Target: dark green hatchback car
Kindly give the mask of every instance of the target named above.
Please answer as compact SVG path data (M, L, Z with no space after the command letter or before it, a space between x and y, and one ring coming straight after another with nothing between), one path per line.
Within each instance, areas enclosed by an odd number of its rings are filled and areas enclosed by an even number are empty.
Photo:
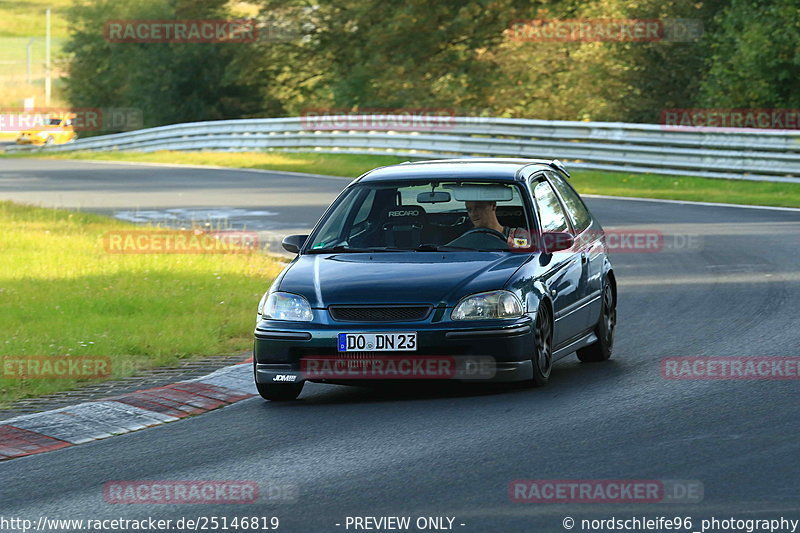
M372 170L351 183L330 206L310 234L285 237L283 248L298 255L281 273L259 303L254 350L254 375L259 394L269 400L295 400L307 381L347 384L363 381L398 380L526 381L538 386L547 382L554 361L575 352L581 361L603 361L611 356L616 318L616 280L608 257L604 232L567 180L568 173L559 161L520 159L460 159L408 163Z

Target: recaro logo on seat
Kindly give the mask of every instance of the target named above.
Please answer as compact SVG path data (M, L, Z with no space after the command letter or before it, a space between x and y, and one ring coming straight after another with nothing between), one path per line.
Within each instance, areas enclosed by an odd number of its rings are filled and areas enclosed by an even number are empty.
M396 217L415 216L419 216L419 211L417 210L406 210L404 211L392 211L387 214L391 217Z
M296 380L297 376L293 375L276 375L273 379L273 381L284 382L293 382Z

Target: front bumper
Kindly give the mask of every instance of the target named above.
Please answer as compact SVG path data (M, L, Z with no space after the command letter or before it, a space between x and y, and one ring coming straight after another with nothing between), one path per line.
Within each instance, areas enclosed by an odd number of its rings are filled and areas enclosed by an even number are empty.
M268 320L260 320L255 331L254 354L254 366L255 378L258 383L317 381L324 382L349 382L349 379L316 378L303 371L302 360L320 357L330 360L400 358L411 360L442 358L455 359L459 369L479 361L483 371L491 361L491 372L481 372L477 377L471 378L459 372L455 379L462 381L508 382L532 379L532 367L531 356L536 352L533 330L533 317L527 316L518 319L474 322L412 322L387 324L334 322L326 323L310 322L302 323ZM371 352L341 353L337 351L338 333L402 332L416 331L418 350L413 352Z

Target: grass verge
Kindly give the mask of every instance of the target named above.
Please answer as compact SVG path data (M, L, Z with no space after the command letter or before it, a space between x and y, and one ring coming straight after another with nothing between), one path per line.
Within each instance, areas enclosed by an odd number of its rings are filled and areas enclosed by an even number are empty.
M51 7L51 37L56 38L66 37L68 33L68 22L65 14L71 3L71 0L3 0L0 4L0 37L23 37L27 39L35 36L41 38L45 37L46 17L46 9Z
M6 362L40 357L77 358L81 356L110 358L111 379L131 375L138 369L169 364L192 356L236 353L251 347L256 304L283 264L261 253L229 254L108 254L103 245L103 235L110 231L122 231L138 227L97 215L0 202L0 222L4 229L0 234L0 326L0 408L17 399L75 388L78 379L10 378L16 367L6 367Z
M571 181L580 193L618 196L788 207L800 207L800 184L761 182L721 179L682 177L597 171L575 170ZM150 153L132 152L109 152L101 153L79 152L34 156L55 159L110 160L119 161L206 165L241 168L248 168L305 172L338 176L355 177L371 168L399 163L407 158L392 156L303 153L281 153L157 152ZM21 157L16 155L4 157Z

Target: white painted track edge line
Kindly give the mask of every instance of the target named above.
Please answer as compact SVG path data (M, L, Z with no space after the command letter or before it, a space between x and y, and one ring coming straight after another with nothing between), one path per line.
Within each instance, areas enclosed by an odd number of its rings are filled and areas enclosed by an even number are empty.
M96 164L124 165L155 167L192 169L215 170L276 174L282 174L292 177L302 177L333 180L353 180L357 177L337 176L299 172L281 170L259 169L205 165L165 163L137 162L95 160L73 159L66 159L58 158L54 159L33 157L29 159L34 159L56 161L74 161L83 163Z
M775 206L765 206L746 204L742 204L720 203L682 200L666 199L631 197L589 194L581 194L582 197L590 198L634 201L647 202L664 203L684 205L693 205L715 207L755 209L766 210L795 212L800 213L800 208L783 207Z

